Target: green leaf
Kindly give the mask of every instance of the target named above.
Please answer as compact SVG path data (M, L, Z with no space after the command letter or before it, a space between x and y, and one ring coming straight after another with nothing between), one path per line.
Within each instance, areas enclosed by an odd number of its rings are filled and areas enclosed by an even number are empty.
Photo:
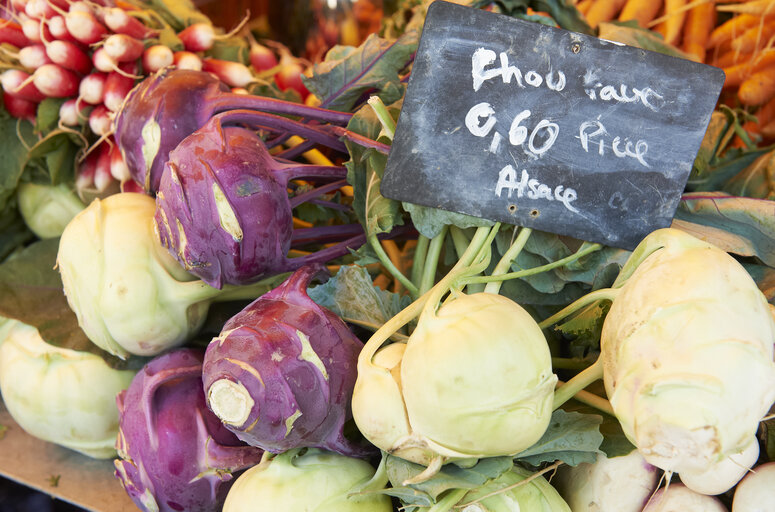
M754 256L770 267L775 267L775 201L730 196L719 192L685 194L680 202L672 226L710 243L728 252L743 256Z
M0 262L2 262L13 253L37 237L28 228L18 211L15 196L7 203L3 211L0 211Z
M300 94L292 88L289 88L284 91L280 90L275 82L257 78L256 77L254 82L248 85L247 90L253 95L274 98L297 103L301 103L302 100Z
M177 35L176 31L170 26L166 26L159 31L158 40L160 44L168 47L173 51L183 51L185 48L183 43Z
M495 225L493 221L459 213L403 202L402 206L410 215L415 228L424 236L432 239L440 233L444 226L453 225L463 229L472 227L489 226Z
M0 106L0 154L2 158L0 162L0 210L4 209L9 199L14 193L23 173L27 159L27 149L18 138L20 133L26 142L35 140L32 124L27 121L19 120L12 117Z
M391 496L399 499L405 507L431 507L434 503L430 496L423 492L418 491L409 487L392 487L376 491L376 493ZM402 508L402 510L410 510L410 508Z
M150 0L146 1L138 0L135 3L146 9L151 9L160 15L175 31L179 31L188 26L195 23L203 23L212 24L208 17L196 9L195 5L189 0Z
M746 167L723 185L722 190L732 195L753 198L775 200L775 149L758 157L753 163Z
M559 460L573 466L586 462L594 462L600 450L600 446L603 441L603 436L600 432L599 427L603 421L602 416L572 412L567 412L559 408L553 414L548 428L539 441L523 452L517 455L515 459L537 466L544 462L553 462Z
M400 99L403 91L398 73L408 64L418 45L418 33L411 31L394 40L383 39L372 33L358 48L341 46L336 46L329 51L324 62L314 65L311 77L301 77L306 87L321 100L321 107L348 112L367 95L378 95L385 104L391 104Z
M507 15L545 24L545 20L536 20L526 17L528 7L539 12L547 12L561 28L590 35L594 35L593 31L576 8L562 0L476 0L469 5L476 8L483 8L494 5L497 12ZM538 18L545 18L545 16L534 16Z
M357 320L381 326L411 303L411 297L403 296L383 290L373 285L373 281L367 270L363 267L355 265L341 266L337 274L324 283L309 289L308 294L316 303L331 310L337 315L346 319Z
M606 454L608 458L630 454L636 447L626 438L619 422L614 416L602 413L596 409L575 400L571 400L562 405L562 409L568 412L573 412L585 414L599 415L602 419L599 429L604 439L599 449ZM598 381L587 387L587 390L599 396L605 396L605 390L602 381Z
M56 128L59 120L59 113L61 105L66 101L66 99L60 98L46 98L38 105L35 130L39 133L46 134L50 131Z
M217 59L241 63L247 65L249 62L249 46L247 40L242 37L233 37L226 39L216 40L212 48L207 51L207 56Z
M571 355L575 357L585 357L591 352L599 349L601 334L604 321L607 314L610 309L611 303L607 301L601 301L590 305L580 311L571 318L563 323L556 326L556 329L566 336L572 338L571 347Z
M768 267L763 265L744 264L743 265L746 270L752 277L770 304L775 305L775 268Z
M513 467L512 458L507 456L481 459L472 466L464 468L452 463L444 465L437 474L427 480L420 483L404 486L403 482L421 473L426 468L394 456L388 456L387 463L388 476L394 489L411 489L431 498L434 503L443 492L453 489L474 489L493 479L498 477Z
M394 226L403 224L399 202L383 197L380 191L380 186L385 164L387 159L376 151L345 141L351 157L345 164L348 170L347 180L349 184L353 186L353 208L357 218L368 234L377 234L391 231ZM368 107L363 107L355 114L348 124L348 129L377 141L382 130L382 126L373 110ZM392 106L387 109L393 118L397 119L401 107Z
M48 239L34 243L0 265L0 316L15 319L37 328L43 340L55 346L98 354L114 367L125 364L101 350L91 342L80 328L76 316L67 303L59 273L55 268L59 239Z
M599 38L624 44L663 54L685 59L689 58L687 54L679 50L675 47L665 42L661 35L656 32L640 27L633 21L626 22L604 22L599 24L598 33Z

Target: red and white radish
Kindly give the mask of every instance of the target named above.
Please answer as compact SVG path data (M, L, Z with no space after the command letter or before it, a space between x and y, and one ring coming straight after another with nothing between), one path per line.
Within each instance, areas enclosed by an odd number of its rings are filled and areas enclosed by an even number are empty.
M260 44L251 38L249 56L250 63L257 72L261 72L269 70L278 66L279 62L273 51L269 48Z
M187 51L178 51L173 53L173 64L179 69L184 69L198 71L202 71L202 59L195 53Z
M74 11L71 9L65 17L65 22L68 32L78 41L84 44L90 45L101 41L108 31L91 12L86 12L78 10Z
M15 69L9 69L0 74L0 83L5 92L19 98L38 103L47 97L30 81L31 75L21 70Z
M97 152L97 156L95 164L94 181L94 185L97 192L104 192L114 180L114 179L111 173L111 145L105 140L96 151Z
M24 47L30 44L30 41L27 37L22 29L22 26L10 20L3 20L0 24L0 43L6 43L14 46L18 48ZM39 34L37 36L39 39Z
M110 151L110 170L112 177L122 183L128 180L131 180L131 175L129 169L124 160L119 147L114 143Z
M116 34L123 34L141 40L154 36L157 31L145 26L142 22L128 14L125 10L117 7L103 9L103 19L106 26Z
M50 33L54 40L65 41L73 43L77 41L69 32L66 26L64 17L60 15L57 15L50 18L46 21L46 24Z
M117 112L120 108L124 100L134 86L134 79L125 76L117 72L113 72L108 74L105 84L104 98L103 101L106 107L112 112Z
M84 76L79 85L79 98L80 100L92 105L98 105L103 103L105 88L108 75L106 73L97 72Z
M107 55L117 62L127 62L135 60L141 57L145 49L142 41L131 36L123 34L113 34L105 39L103 47Z
M309 94L309 91L303 83L301 79L305 69L300 60L292 55L286 48L280 48L280 59L279 63L280 69L274 77L276 83L281 90L293 89L299 93L304 100Z
M23 99L3 91L3 103L5 108L11 116L21 119L26 119L34 123L36 116L38 103Z
M99 105L89 114L89 127L94 134L101 137L109 135L111 133L112 125L112 121L109 110L103 105Z
M60 106L59 117L61 123L66 126L76 126L80 125L88 119L88 113L91 106L79 103L76 98L71 98L66 101Z
M211 58L206 58L202 60L202 69L203 71L212 73L229 86L234 87L244 87L256 80L249 68L241 63Z
M35 70L32 76L33 82L39 91L48 97L63 98L69 97L74 95L78 92L80 81L79 77L75 73L56 64L46 64Z
M18 55L19 64L28 69L34 70L45 64L51 63L52 62L47 53L45 46L41 44L33 44L20 49Z
M83 75L87 74L93 69L93 65L92 61L86 52L84 52L78 44L69 41L61 40L56 40L46 44L46 51L48 56L52 62L62 67L76 72Z
M153 73L172 65L174 61L173 53L171 49L164 45L159 44L150 46L142 53L142 62L143 70L147 73Z

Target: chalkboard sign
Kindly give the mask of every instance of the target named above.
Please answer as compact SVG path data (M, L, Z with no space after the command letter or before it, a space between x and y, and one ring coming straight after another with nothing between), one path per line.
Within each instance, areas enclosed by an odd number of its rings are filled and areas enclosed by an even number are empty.
M568 31L437 0L429 8L380 191L386 197L631 249L650 231L670 225L724 81L724 73L717 68Z

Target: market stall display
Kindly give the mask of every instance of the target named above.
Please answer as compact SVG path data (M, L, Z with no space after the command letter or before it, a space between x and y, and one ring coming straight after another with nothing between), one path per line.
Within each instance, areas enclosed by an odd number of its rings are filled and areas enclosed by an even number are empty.
M240 20L227 30L216 27L188 1L13 0L4 5L0 32L4 109L0 111L0 345L0 425L0 473L91 510L245 510L260 502L272 510L502 510L581 511L592 500L605 510L641 512L673 507L742 511L775 461L775 180L775 88L773 2L745 1L478 0L448 12L473 13L484 38L490 17L502 15L544 25L534 33L599 37L612 52L657 52L679 82L682 71L724 78L723 90L697 92L705 99L667 129L635 111L625 124L649 131L654 146L677 147L661 165L680 167L672 192L653 185L647 194L676 194L663 226L622 244L616 237L587 240L571 221L561 230L549 204L564 197L536 180L537 171L552 174L553 151L527 151L555 143L552 129L528 131L531 111L512 123L506 137L534 179L524 178L525 210L555 219L538 227L517 216L514 224L440 202L437 192L413 185L418 204L395 199L390 189L411 183L390 173L411 171L414 160L401 113L427 108L410 123L413 130L448 130L428 112L453 116L454 84L443 94L410 95L413 70L428 70L420 44L424 22L446 4L420 0L363 5L342 2L342 15L367 27L380 15L381 30L317 52L308 44L310 64ZM541 76L505 53L468 59L454 70L478 91L491 64L532 85L558 88L556 66ZM442 188L462 186L467 166L466 143L428 146ZM488 137L483 152L497 152L494 109L465 113L458 124L472 137ZM628 90L587 83L586 96L630 104ZM560 175L589 168L591 158L564 158ZM95 491L91 494L71 478L80 462ZM556 106L544 116L557 126L573 109ZM472 37L470 30L434 44L453 45ZM575 51L545 44L545 61L551 68L553 52ZM633 170L621 164L606 171L619 178ZM35 473L60 474L61 480L47 482ZM618 233L633 230L621 215ZM617 188L620 208L630 196ZM565 206L563 216L585 213ZM473 179L468 186L496 187Z

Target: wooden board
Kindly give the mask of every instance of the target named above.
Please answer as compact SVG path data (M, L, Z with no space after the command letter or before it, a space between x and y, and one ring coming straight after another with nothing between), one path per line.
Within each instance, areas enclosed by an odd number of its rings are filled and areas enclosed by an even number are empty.
M4 434L0 440L0 475L12 480L93 512L135 512L139 510L130 499L113 473L113 460L98 460L89 458L74 451L34 438L22 430L13 420L0 400L0 425L5 427ZM52 480L57 478L56 485L52 485Z

